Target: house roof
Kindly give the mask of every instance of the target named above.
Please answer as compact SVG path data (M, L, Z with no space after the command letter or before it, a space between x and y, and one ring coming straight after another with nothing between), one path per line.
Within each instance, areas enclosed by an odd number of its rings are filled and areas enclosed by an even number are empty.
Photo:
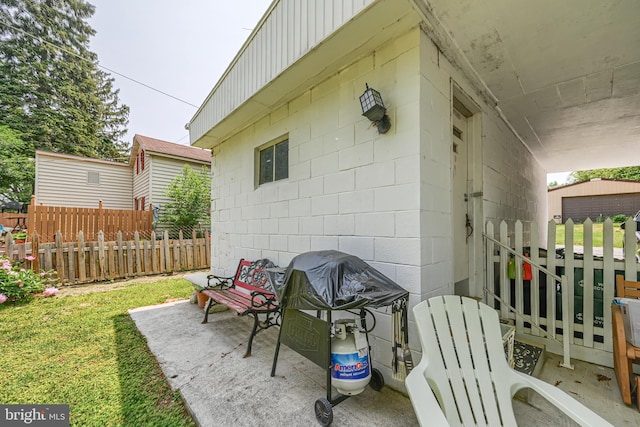
M211 161L211 151L207 149L203 149L169 142L137 134L134 137L134 146L131 153L132 159L136 155L138 150L135 143L137 141L138 143L145 151L175 157L189 159L209 164Z
M592 179L585 181L556 186L548 189L548 193L553 192L559 190L566 189L570 187L581 186L594 183L609 183L614 184L618 183L628 186L636 191L640 190L640 181L628 180L615 179L607 178L592 178Z
M128 164L126 162L111 160L100 159L96 158L86 157L74 155L43 150L36 150L36 163L38 162L38 158L43 156L59 158L91 163L96 163L107 164L117 166L128 167Z

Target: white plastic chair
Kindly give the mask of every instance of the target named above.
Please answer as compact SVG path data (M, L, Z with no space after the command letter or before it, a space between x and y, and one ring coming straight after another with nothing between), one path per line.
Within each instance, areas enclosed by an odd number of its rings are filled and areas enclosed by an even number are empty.
M512 398L519 389L531 388L557 407L580 425L587 426L611 426L608 422L561 390L538 379L513 370L506 361L497 311L488 306L469 298L450 295L435 297L420 303L413 309L423 350L422 359L406 378L406 386L419 422L423 426L516 426L516 421L512 406Z

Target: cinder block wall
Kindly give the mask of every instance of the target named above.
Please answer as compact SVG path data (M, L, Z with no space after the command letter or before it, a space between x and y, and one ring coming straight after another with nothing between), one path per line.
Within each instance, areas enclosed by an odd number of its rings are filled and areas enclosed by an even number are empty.
M451 82L452 78L472 96L476 93L461 74L440 55L426 35L416 29L382 46L373 54L357 60L350 66L240 132L214 149L212 165L212 269L217 273L232 274L240 258L268 258L285 267L296 254L312 250L335 249L357 255L411 292L411 306L430 295L452 293L451 156ZM537 214L538 186L546 198L546 183L543 172L493 110L478 100L483 110L483 146L485 186L484 201L490 216L527 219ZM256 187L254 176L256 148L283 135L289 136L289 179ZM390 131L382 136L362 114L358 98L365 88L365 82L382 93L392 124ZM371 337L375 362L389 380L391 355L389 310L377 310L378 325ZM523 168L513 168L511 155L524 160ZM413 326L410 339L413 348L420 348Z

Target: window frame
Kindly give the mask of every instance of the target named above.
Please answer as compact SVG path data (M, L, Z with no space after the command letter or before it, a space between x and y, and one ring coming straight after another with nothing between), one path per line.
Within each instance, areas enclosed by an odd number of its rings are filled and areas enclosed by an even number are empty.
M258 147L256 147L254 155L255 162L254 169L254 182L255 188L265 185L289 179L289 135L287 134L275 139ZM287 142L286 158L287 156L286 171L286 176L276 179L276 174L277 170L276 165L278 161L275 155L277 151L276 147L277 145ZM273 156L272 160L273 164L273 168L271 174L271 180L262 182L262 153L269 149L273 149Z

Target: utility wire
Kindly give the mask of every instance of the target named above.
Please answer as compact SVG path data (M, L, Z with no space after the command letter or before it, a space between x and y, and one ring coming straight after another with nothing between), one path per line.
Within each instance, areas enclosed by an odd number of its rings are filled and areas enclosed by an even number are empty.
M149 89L169 97L173 99L195 108L200 108L198 106L158 89L109 68L100 64L98 60L95 63L98 67ZM26 31L0 20L0 24L1 24L20 32L34 39L70 54L84 61L94 64L94 61L84 57L79 54L64 47L59 46L40 37L31 34Z

